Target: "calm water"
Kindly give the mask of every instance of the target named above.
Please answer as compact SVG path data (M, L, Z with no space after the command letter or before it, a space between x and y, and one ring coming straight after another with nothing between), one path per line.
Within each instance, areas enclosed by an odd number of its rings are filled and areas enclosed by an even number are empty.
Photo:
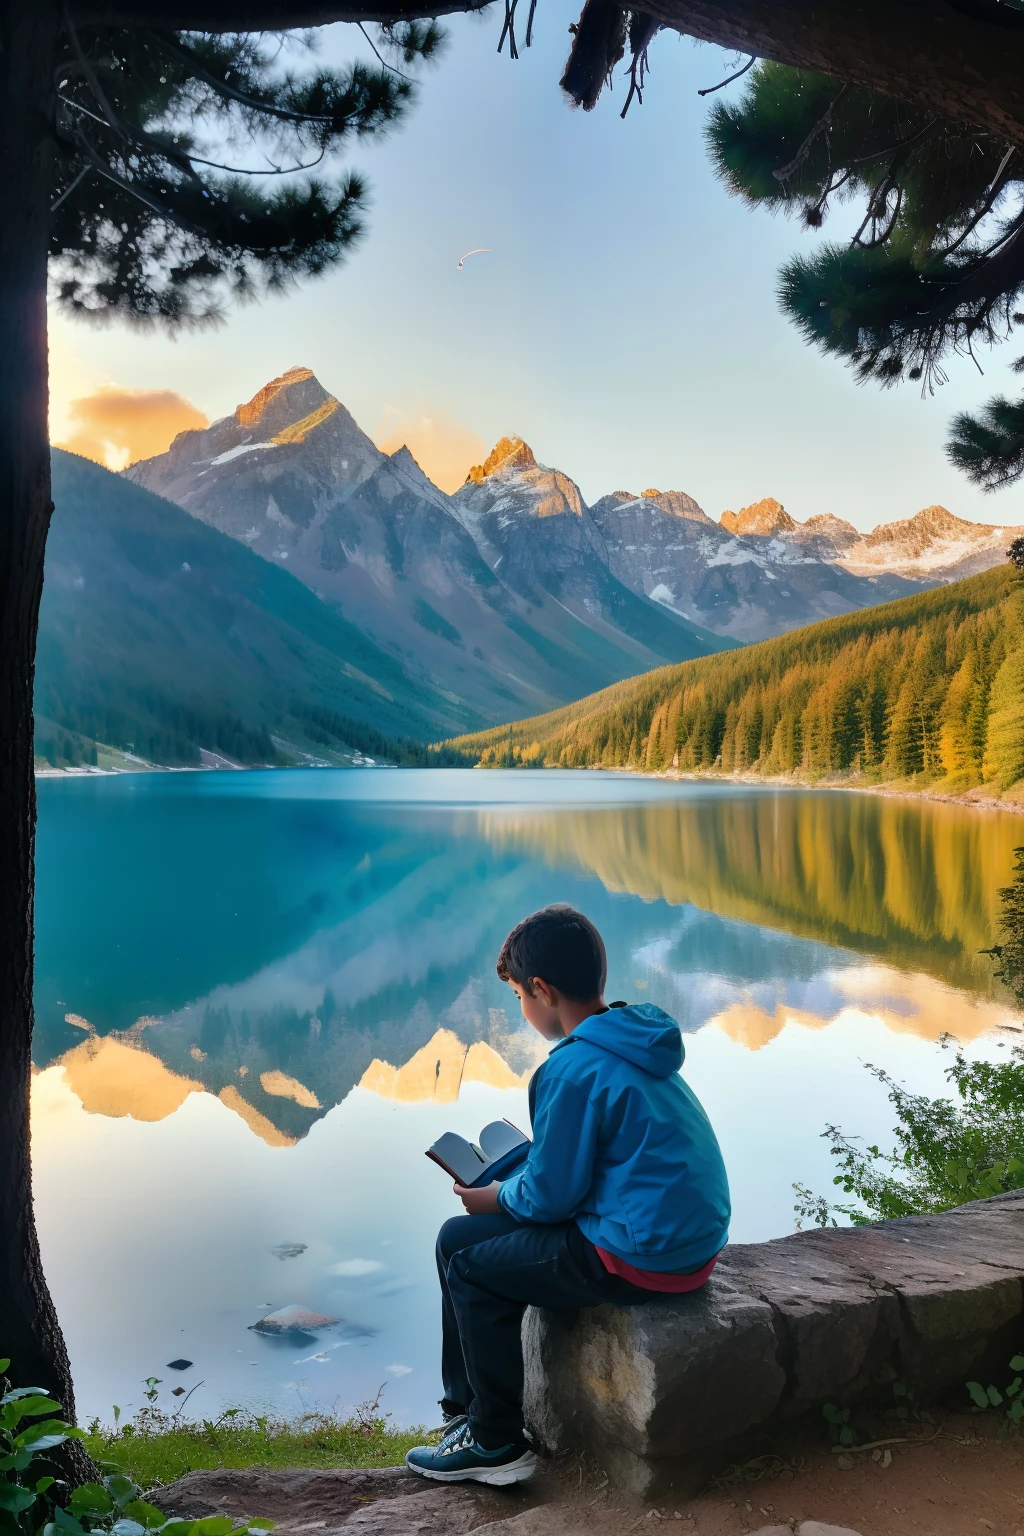
M40 798L34 1136L37 1198L45 1260L71 1350L84 1414L138 1407L145 1375L199 1388L189 1406L205 1416L236 1402L279 1409L361 1402L387 1381L383 1401L398 1422L434 1421L438 1335L432 1245L437 1225L460 1208L423 1149L445 1128L474 1135L492 1117L526 1123L526 1082L543 1049L493 972L499 943L518 916L555 899L582 906L605 932L610 956L609 995L655 1002L677 1016L687 1037L686 1073L715 1120L734 1185L736 1240L758 1240L793 1229L793 1179L829 1188L826 1121L886 1141L891 1119L885 1095L861 1064L879 1062L919 1091L939 1091L945 1057L935 1042L950 1029L975 1053L997 1058L1022 1028L977 951L994 940L997 893L1024 838L1024 818L851 794L658 783L603 774L368 770L135 776L42 781ZM250 1330L269 1310L299 1303L338 1321L318 1335L279 1341ZM195 1362L180 1377L165 1366L177 1356Z

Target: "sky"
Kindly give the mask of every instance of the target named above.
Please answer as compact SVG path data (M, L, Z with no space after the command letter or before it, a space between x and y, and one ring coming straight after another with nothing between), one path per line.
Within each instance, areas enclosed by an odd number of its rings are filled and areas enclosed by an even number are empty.
M366 238L345 264L327 277L231 312L221 329L169 335L117 325L97 328L54 314L51 325L52 437L119 467L188 425L225 415L290 366L309 365L376 442L390 451L406 440L427 471L451 490L502 435L521 435L541 461L569 473L590 503L612 490L684 490L713 517L772 495L799 519L831 511L865 530L936 503L972 521L1024 523L1024 493L1020 488L985 497L947 464L942 450L950 415L1015 386L1007 346L983 358L985 378L969 360L952 360L948 385L924 400L913 383L888 392L856 384L845 367L810 350L777 309L774 292L779 264L815 241L794 222L747 209L714 179L701 136L709 105L696 91L723 78L735 56L666 32L655 40L645 98L621 121L622 79L591 114L571 110L557 88L578 6L546 0L538 9L534 46L515 62L496 54L500 12L448 19L449 47L440 65L426 72L418 103L388 140L354 145L346 162L366 173L374 190ZM329 28L322 53L334 61L364 45L352 28ZM823 233L842 238L847 225L832 221ZM486 246L458 271L460 255Z

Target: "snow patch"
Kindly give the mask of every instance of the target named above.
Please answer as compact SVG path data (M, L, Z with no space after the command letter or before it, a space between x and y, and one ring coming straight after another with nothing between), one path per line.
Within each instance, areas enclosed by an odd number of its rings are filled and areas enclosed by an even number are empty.
M651 600L655 601L667 606L674 606L676 600L673 592L665 583L660 583L652 589L648 595Z
M242 455L261 449L278 446L271 442L259 442L259 443L240 445L224 451L210 461L210 467L228 462Z
M733 565L734 566L749 563L753 563L765 569L766 563L764 558L752 550L742 546L730 548L726 545L714 551L713 557L708 560L708 567Z

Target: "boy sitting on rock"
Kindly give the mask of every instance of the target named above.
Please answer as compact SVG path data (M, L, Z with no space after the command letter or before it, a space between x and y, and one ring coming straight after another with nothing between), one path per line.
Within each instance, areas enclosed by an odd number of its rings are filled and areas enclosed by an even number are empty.
M497 961L497 974L515 990L525 1020L556 1046L530 1082L529 1100L534 1139L527 1160L507 1180L480 1188L454 1187L468 1214L446 1221L437 1240L443 1323L442 1370L446 1432L437 1446L412 1449L405 1458L410 1469L430 1479L508 1484L531 1477L537 1460L524 1434L521 1323L526 1306L560 1309L649 1302L655 1296L695 1290L707 1280L727 1237L731 1201L721 1152L705 1111L679 1074L683 1059L682 1035L676 1022L654 1005L605 1004L606 951L598 929L581 913L560 904L529 915L510 932Z

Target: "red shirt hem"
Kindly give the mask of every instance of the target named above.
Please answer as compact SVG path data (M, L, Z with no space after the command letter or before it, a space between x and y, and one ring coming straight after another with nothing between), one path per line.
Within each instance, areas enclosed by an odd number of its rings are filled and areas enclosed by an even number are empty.
M617 1256L595 1245L597 1252L606 1271L619 1276L641 1289L670 1294L681 1294L699 1289L709 1278L720 1256L716 1255L701 1269L689 1274L662 1273L639 1269Z

